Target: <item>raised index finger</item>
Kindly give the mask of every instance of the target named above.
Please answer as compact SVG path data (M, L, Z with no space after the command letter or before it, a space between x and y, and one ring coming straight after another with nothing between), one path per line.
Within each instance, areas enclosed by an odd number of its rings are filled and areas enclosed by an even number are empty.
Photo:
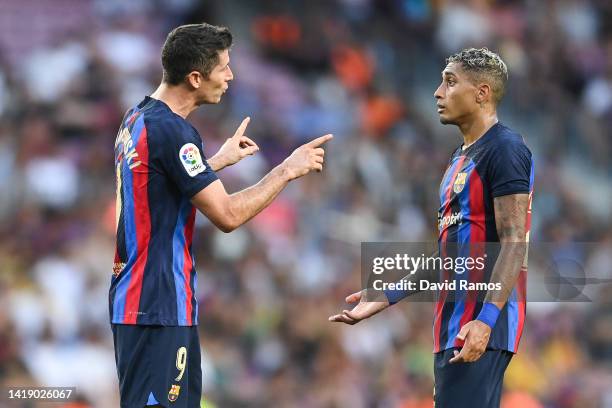
M320 146L333 138L333 134L327 134L325 135L317 138L307 143L307 146L314 148Z
M246 129L248 124L250 121L250 117L246 117L241 123L236 131L234 135L234 137L241 137L244 133Z

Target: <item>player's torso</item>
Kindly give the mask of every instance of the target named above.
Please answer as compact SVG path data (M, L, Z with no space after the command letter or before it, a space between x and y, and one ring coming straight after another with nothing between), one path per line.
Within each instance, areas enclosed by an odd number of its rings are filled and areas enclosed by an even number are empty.
M441 181L439 191L440 205L438 213L439 243L440 256L445 257L478 259L484 255L483 268L475 261L472 267L466 268L460 273L454 270L442 271L440 280L450 280L472 282L489 282L492 270L496 260L499 238L496 227L492 192L496 177L492 168L499 164L494 162L500 156L495 154L502 144L507 142L509 129L501 126L495 126L506 133L489 132L465 150L460 147L454 151ZM486 291L477 292L456 290L452 293L441 292L435 308L434 325L434 351L439 351L449 348L458 347L463 344L455 338L461 326L476 317L482 306L482 298ZM516 351L521 332L525 311L524 304L520 305L515 302L509 302L503 309L491 337L489 347ZM517 295L516 288L512 292L513 300ZM524 293L525 289L522 285L519 293ZM513 135L512 143L518 141ZM522 139L517 133L516 138Z
M445 172L439 188L440 206L438 212L439 242L467 243L472 242L493 242L498 241L494 219L493 203L487 176L488 144L483 146L477 146L473 149L469 148L464 151L460 148L455 151Z
M134 324L189 325L197 323L197 305L194 294L196 276L191 248L195 215L195 209L188 200L182 196L166 174L160 164L162 147L156 131L156 121L163 120L166 113L149 101L148 105L143 103L126 114L115 143L116 201L117 242L110 293L109 306L112 323Z

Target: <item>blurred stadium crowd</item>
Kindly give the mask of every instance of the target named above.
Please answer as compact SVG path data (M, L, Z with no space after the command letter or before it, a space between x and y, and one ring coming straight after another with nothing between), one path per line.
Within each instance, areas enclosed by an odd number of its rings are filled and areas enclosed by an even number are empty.
M325 171L295 182L267 209L244 227L228 235L216 231L203 217L199 219L195 238L206 407L432 407L431 304L402 303L371 320L352 327L330 324L326 317L346 307L342 299L360 287L359 248L362 241L428 241L436 239L437 188L451 151L461 142L458 130L438 123L433 97L446 56L466 46L486 46L501 53L511 72L510 86L501 107L501 120L520 131L535 154L536 176L531 240L560 243L605 278L612 278L611 172L612 130L612 3L605 0L474 0L470 1L382 0L287 1L107 0L0 0L0 385L76 385L80 399L70 407L118 407L116 377L107 303L114 243L114 210L113 141L123 111L151 92L161 80L159 51L168 30L181 23L205 21L230 27L236 40L230 57L235 79L221 104L202 108L189 118L203 136L206 154L210 157L247 114L252 118L247 134L261 146L259 154L219 173L231 192L251 185L302 141L331 131L336 136L327 149ZM598 285L591 303L529 303L527 325L520 348L507 373L503 408L560 407L612 407L612 292L609 285ZM573 242L590 243L588 252Z

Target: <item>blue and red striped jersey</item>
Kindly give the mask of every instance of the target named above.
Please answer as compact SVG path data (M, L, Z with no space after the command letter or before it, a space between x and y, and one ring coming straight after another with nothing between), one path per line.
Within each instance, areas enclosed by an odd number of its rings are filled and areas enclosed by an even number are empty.
M196 211L189 199L218 178L205 159L202 140L196 129L161 101L146 96L141 103L126 112L115 142L116 202L116 249L109 296L110 319L113 324L184 326L197 325L198 307L195 294L197 279L191 247Z
M441 256L448 256L447 251L453 247L451 256L475 257L484 256L485 244L499 242L492 199L503 195L523 193L529 194L529 211L526 229L528 235L531 216L531 201L533 189L534 171L531 153L520 135L498 122L474 143L465 149L461 146L454 151L441 183L439 191L441 205L438 212L439 246ZM463 325L477 317L482 307L482 298L471 292L463 293L459 289L451 300L445 291L441 291L435 306L434 327L434 352L464 345L456 336ZM509 300L503 308L491 333L488 348L516 352L523 329L526 310L525 295L526 259L521 273ZM488 282L494 262L488 262L484 269L473 268L462 274L455 274L451 279L463 279L473 282ZM449 278L449 271L442 271L441 281Z

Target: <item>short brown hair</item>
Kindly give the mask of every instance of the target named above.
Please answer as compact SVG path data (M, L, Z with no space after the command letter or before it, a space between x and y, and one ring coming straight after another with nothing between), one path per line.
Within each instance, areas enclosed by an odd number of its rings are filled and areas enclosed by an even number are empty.
M232 35L227 27L214 26L206 23L183 25L172 30L168 35L164 44L162 51L163 81L172 85L178 85L191 71L198 71L207 77L218 63L219 57L219 52L230 48L232 44Z

